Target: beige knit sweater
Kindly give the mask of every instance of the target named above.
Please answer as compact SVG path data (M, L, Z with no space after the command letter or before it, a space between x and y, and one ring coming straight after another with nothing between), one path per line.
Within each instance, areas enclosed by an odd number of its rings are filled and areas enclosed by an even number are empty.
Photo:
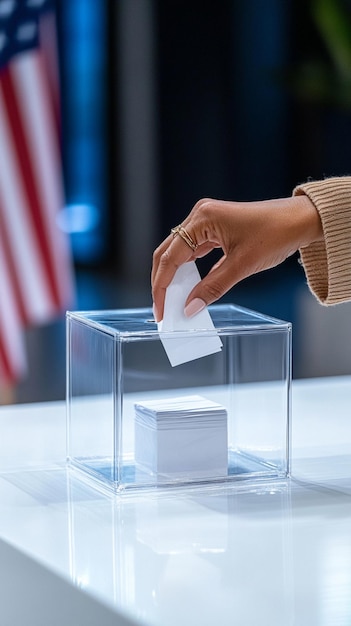
M306 194L310 199L318 211L321 219L324 235L324 241L312 244L300 250L301 258L306 274L309 287L322 304L329 305L351 300L351 177L345 177L329 178L321 181L302 184L295 188L294 195Z

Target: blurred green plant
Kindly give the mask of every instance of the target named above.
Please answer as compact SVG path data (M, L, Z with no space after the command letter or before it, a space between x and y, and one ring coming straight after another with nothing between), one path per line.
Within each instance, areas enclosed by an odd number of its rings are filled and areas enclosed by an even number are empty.
M303 60L295 69L288 73L287 81L290 88L298 98L303 100L332 106L344 110L351 111L351 11L350 4L344 0L311 0L310 4L311 16L314 25L319 34L325 50L324 54Z

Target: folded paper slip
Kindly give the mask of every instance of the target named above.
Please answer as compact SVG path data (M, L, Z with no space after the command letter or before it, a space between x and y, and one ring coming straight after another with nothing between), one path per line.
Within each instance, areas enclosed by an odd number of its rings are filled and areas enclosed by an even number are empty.
M185 303L189 294L193 288L201 279L200 275L194 262L189 262L180 266L166 291L164 310L164 318L158 325L161 340L172 367L222 351L222 342L217 333L207 307L191 318L187 318L184 313ZM214 331L204 337L199 331ZM185 334L179 333L177 337L177 331L189 331ZM174 332L174 336L169 335Z

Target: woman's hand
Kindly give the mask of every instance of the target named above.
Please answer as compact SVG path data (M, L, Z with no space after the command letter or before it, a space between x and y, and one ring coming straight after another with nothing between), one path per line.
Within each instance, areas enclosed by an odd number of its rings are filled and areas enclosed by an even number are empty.
M204 199L199 201L181 225L190 239L190 245L178 234L170 234L154 252L152 274L152 289L155 320L160 321L163 317L165 292L179 266L188 261L203 257L215 248L222 248L223 255L206 276L194 288L189 295L185 307L185 315L190 317L225 294L232 286L250 275L276 266L300 248L323 238L322 228L318 212L307 196L302 195L289 198L245 203ZM196 249L192 250L191 242L196 243Z

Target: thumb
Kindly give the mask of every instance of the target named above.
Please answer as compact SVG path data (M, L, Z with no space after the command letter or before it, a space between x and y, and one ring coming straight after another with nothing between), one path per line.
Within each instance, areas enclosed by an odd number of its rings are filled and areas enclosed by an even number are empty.
M203 279L193 288L188 297L185 304L184 313L186 317L191 317L197 314L208 305L216 301L224 295L238 280L228 257L223 257L211 270L204 279Z

